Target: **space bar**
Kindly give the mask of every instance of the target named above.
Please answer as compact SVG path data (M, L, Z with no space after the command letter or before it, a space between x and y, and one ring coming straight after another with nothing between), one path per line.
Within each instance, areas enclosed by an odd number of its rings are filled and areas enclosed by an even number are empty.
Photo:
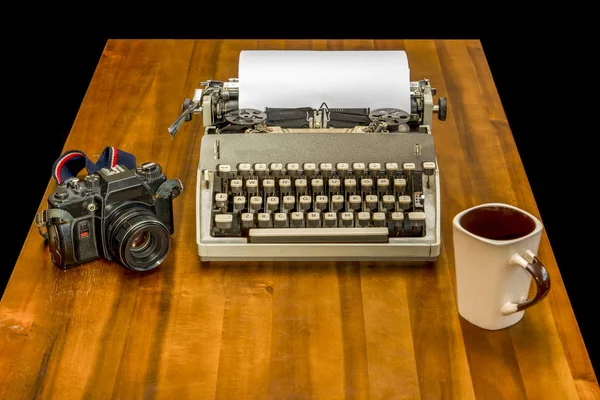
M388 241L388 229L384 227L367 227L347 228L341 227L338 228L257 228L249 230L249 239L251 243L379 243Z

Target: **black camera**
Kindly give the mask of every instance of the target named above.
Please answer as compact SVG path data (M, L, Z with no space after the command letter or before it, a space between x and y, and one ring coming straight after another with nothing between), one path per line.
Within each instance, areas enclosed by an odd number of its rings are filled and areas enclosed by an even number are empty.
M58 186L48 199L48 209L37 215L38 227L45 226L46 232L42 234L47 238L52 261L59 267L65 269L89 261L100 258L116 262L129 269L139 271L151 270L161 264L168 255L171 245L171 236L174 232L172 200L180 194L184 187L178 179L167 180L160 165L149 161L131 170L121 165L97 169L96 173L89 174L81 180L75 177Z

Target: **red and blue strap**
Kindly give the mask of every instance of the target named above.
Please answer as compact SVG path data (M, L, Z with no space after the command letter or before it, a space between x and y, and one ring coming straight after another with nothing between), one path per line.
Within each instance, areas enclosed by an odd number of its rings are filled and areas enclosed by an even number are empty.
M121 165L131 169L136 168L136 159L134 155L111 146L105 148L95 164L84 152L77 150L70 150L62 154L54 163L52 171L52 175L59 185L72 178L77 176L78 173L85 168L90 174L95 172L102 168L113 167L117 165Z

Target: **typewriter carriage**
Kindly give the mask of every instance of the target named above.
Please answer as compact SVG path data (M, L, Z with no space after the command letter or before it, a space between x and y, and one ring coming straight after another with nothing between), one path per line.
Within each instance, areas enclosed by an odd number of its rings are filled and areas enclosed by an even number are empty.
M201 83L200 87L195 90L193 98L186 98L183 103L181 116L167 129L173 138L183 123L191 121L194 114L202 114L204 134L236 133L304 133L327 129L326 133L334 129L340 132L367 133L376 132L388 133L385 128L377 131L377 122L390 122L380 121L374 114L376 110L362 109L345 110L341 109L329 109L325 103L318 109L302 108L294 109L267 109L265 113L261 110L254 110L264 114L299 112L299 114L306 113L306 118L294 126L280 126L275 123L268 123L270 115L265 115L263 119L258 121L236 119L242 123L235 124L235 116L240 114L239 103L239 82L237 78L230 78L227 82L215 80L208 80ZM425 78L410 83L411 110L398 110L407 115L407 119L399 124L398 133L408 133L412 132L431 133L433 114L437 114L439 120L445 120L447 112L447 102L445 97L440 97L435 105L432 97L436 95L436 88L431 87L430 80ZM355 116L354 121L344 121L345 128L331 127L331 113L343 113Z

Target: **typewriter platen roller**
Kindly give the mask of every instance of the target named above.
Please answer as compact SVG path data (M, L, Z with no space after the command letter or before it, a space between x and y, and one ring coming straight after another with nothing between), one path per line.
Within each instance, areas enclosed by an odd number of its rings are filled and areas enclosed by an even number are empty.
M317 107L266 106L258 108L240 108L240 91L244 87L237 78L226 82L210 80L202 83L192 98L185 99L181 114L168 130L172 136L195 114L201 113L204 127L197 178L197 243L200 260L436 260L440 249L439 174L432 131L433 115L445 121L447 101L442 97L434 105L435 90L427 79L409 82L410 94L404 110L391 103L388 107L371 108L369 102L363 107L330 107L325 101Z

